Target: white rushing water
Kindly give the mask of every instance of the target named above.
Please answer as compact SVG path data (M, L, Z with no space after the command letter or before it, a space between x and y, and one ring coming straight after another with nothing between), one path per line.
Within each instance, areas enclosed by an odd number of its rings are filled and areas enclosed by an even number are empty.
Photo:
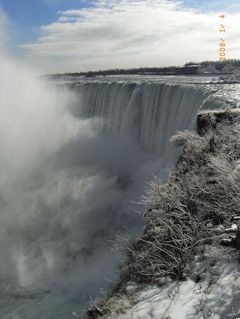
M78 86L79 91L83 108L81 115L88 117L99 117L103 119L105 128L111 135L130 136L135 137L136 142L141 145L144 150L158 153L162 153L166 152L167 142L174 132L192 127L193 119L203 102L210 93L208 90L200 89L191 86L169 85L158 83L153 83L137 84L124 82L126 83L88 83Z
M141 231L142 223L141 215L135 212L137 208L131 201L138 201L143 192L145 184L155 173L165 178L167 170L174 162L176 154L169 142L170 137L179 130L194 129L196 113L202 108L225 107L228 89L221 87L221 92L214 86L183 83L177 83L173 80L150 81L129 79L119 81L113 80L73 81L56 88L51 84L46 85L30 78L22 70L21 74L23 81L19 85L19 78L5 76L8 80L0 90L0 94L2 98L0 128L0 150L2 155L0 161L0 174L1 178L0 191L0 244L1 248L0 271L0 317L4 319L65 319L73 317L73 311L81 317L89 295L94 297L102 287L107 287L116 275L116 269L120 256L111 252L112 242L116 236L123 233L134 234ZM14 96L10 93L20 85ZM232 92L237 92L237 86L231 88ZM71 90L63 89L66 85ZM231 103L234 104L233 93Z

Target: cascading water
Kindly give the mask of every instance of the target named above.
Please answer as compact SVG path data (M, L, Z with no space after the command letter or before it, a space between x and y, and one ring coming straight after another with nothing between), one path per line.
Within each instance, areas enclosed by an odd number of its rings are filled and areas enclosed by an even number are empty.
M130 201L138 201L143 192L145 182L155 174L163 175L163 167L170 167L175 158L175 153L169 143L169 138L178 130L192 129L197 111L206 103L213 91L202 86L156 83L131 83L127 81L119 83L89 82L81 82L70 85L74 96L69 107L48 113L52 106L52 100L44 107L44 116L38 116L43 111L39 105L25 109L26 103L36 103L36 98L32 100L19 98L6 106L23 101L23 109L18 109L17 128L16 134L10 135L7 141L0 140L0 148L6 152L6 156L0 160L0 173L2 180L0 187L0 242L1 248L0 271L0 316L4 319L62 319L71 318L73 312L81 317L83 309L90 295L95 296L100 288L108 286L106 278L113 279L120 256L111 253L112 240L119 234L140 232L142 223L141 215L135 213L136 206ZM24 127L21 116L28 115L29 123L35 123L21 140L18 133ZM17 148L17 153L21 155L21 163L14 161L12 166L10 156L17 146L12 141L19 142L21 149ZM3 113L7 121L13 118L14 112ZM9 126L6 126L1 133L8 132ZM59 101L64 96L57 91ZM28 84L24 97L28 94ZM40 95L45 95L44 89ZM27 156L23 156L27 149Z
M168 165L173 154L169 154L174 150L168 140L172 137L175 132L194 128L194 121L196 114L201 107L203 103L212 92L206 88L187 85L156 83L143 83L139 84L123 82L124 83L82 83L73 86L74 90L78 92L81 100L81 109L78 104L75 109L75 114L80 117L91 118L102 118L102 131L113 136L127 136L133 138L138 145L146 152L151 152L165 157Z

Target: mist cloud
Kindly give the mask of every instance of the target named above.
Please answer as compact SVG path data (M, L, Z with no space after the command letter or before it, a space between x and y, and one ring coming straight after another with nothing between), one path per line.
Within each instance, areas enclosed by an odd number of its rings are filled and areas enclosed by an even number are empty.
M28 319L39 318L51 319L56 316L64 319L74 311L82 310L89 298L89 292L93 295L108 283L105 278L114 278L116 262L120 256L112 255L110 241L119 233L123 232L126 226L133 229L139 224L139 216L135 215L129 201L137 197L142 189L145 176L138 174L138 170L145 164L146 158L137 145L127 139L116 140L111 137L104 137L100 130L102 120L77 118L72 113L73 106L81 111L81 97L70 91L39 78L34 71L20 59L5 53L8 49L4 44L0 56L0 215L0 270L1 284L0 317L11 314ZM0 13L1 36L0 41L7 38L6 17Z

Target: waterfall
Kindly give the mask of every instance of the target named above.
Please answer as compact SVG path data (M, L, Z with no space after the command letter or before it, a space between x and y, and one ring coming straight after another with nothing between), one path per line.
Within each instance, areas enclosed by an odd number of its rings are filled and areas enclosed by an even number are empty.
M78 105L75 110L78 116L88 118L101 118L103 121L103 131L113 136L124 136L128 135L132 136L144 151L167 155L171 147L169 145L169 138L175 133L180 130L193 129L195 116L203 103L212 92L202 87L173 84L155 83L141 83L143 84L121 82L123 83L106 83L96 82L94 83L83 83L73 86L74 90L80 95L81 107Z
M112 242L117 235L124 233L135 234L141 231L143 221L141 215L135 213L137 207L132 203L139 200L144 191L145 183L152 179L153 174L163 175L163 168L169 168L176 158L174 149L168 141L176 131L194 128L195 116L203 104L206 108L212 91L202 86L157 83L105 82L82 82L71 84L71 93L57 90L54 100L49 88L41 88L30 78L29 82L18 91L17 99L3 105L2 128L1 153L5 155L0 160L0 175L2 179L0 186L0 245L1 249L0 270L1 283L0 318L37 319L64 319L72 316L71 312L81 313L89 299L89 295L96 296L101 288L109 286L105 278L114 280L120 255L111 253ZM7 102L19 85L18 80L14 89L9 90ZM66 106L61 105L67 94L71 95ZM30 83L36 90L29 90Z

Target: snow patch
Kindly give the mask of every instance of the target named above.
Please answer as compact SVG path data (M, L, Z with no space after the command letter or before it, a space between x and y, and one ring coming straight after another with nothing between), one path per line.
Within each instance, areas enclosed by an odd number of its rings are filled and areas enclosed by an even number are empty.
M202 262L196 262L192 271L192 275L185 281L171 281L162 287L150 286L146 287L137 294L135 296L132 308L128 310L125 314L113 314L107 319L187 319L235 319L240 318L240 273L239 256L236 255L231 257L226 257L212 265ZM197 279L194 275L198 274Z

